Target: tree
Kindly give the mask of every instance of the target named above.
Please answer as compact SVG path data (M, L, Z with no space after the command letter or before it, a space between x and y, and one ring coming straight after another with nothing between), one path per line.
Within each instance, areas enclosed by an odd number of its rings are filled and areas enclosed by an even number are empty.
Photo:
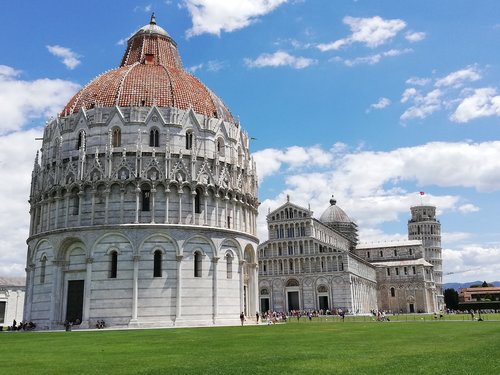
M458 296L458 292L454 289L453 288L449 288L444 290L444 300L447 307L447 308L452 309L457 309L459 300Z

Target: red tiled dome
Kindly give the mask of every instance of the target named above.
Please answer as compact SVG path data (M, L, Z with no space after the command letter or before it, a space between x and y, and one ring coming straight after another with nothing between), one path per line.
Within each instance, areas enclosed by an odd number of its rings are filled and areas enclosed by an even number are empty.
M197 113L214 118L220 118L228 121L235 122L231 114L222 101L195 77L184 70L178 53L176 44L166 31L159 27L152 16L150 24L143 27L130 38L120 66L99 76L82 88L67 104L62 114L65 115L78 112L82 107L89 108L96 106L111 107L116 105L120 107L141 106L173 107L185 110L190 107Z

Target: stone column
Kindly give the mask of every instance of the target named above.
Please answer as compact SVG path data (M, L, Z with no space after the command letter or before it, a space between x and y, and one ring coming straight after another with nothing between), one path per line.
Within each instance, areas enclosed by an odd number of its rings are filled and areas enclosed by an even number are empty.
M136 224L139 223L139 218L140 200L140 196L141 190L139 186L138 186L135 191L136 191L136 205L135 222Z
M216 324L218 317L218 262L220 258L218 257L213 257L212 261L213 267L213 323Z
M59 208L60 202L62 198L59 194L61 193L58 191L56 196L55 199L55 216L54 229L56 229L60 226L58 224L59 218Z
M61 306L61 296L63 295L64 287L62 287L61 275L62 271L61 270L66 263L65 261L55 260L52 263L52 275L51 279L52 283L51 294L51 300L49 316L49 329L54 328L54 325L58 325L62 323L61 320L66 319L60 315L62 315Z
M138 255L133 255L133 280L132 303L132 316L129 325L135 325L139 322L137 322L138 314L138 284L139 270L139 266L140 256Z
M207 191L205 189L204 198L205 198L204 201L204 223L202 224L207 225L208 225L208 201L209 195Z
M242 259L239 263L240 286L240 312L243 311L244 311L244 267L246 262L243 260Z
M91 294L92 272L92 265L94 258L92 257L86 257L86 276L84 286L84 299L83 306L82 323L81 328L91 328L90 315Z
M25 296L24 307L23 320L27 321L31 321L31 307L33 300L33 288L35 272L35 264L30 264L25 268L26 274L26 285L27 287Z
M95 208L95 201L96 189L93 189L91 193L91 215L90 222L92 226L94 224Z
M177 275L176 296L176 314L175 321L177 321L181 318L182 314L182 308L181 310L182 303L181 299L182 291L182 263L183 257L182 255L178 255L176 256L177 266Z
M107 187L104 191L105 195L106 193L105 202L105 224L108 224L108 220L109 214L108 216L109 208L109 203L110 189L108 188Z
M82 205L84 193L81 189L78 193L79 198L78 203L79 204L78 211L78 226L81 226L81 219L83 215L82 210Z
M166 195L165 204L165 223L166 225L169 221L169 196L170 190L167 185L167 187L165 189L165 197Z
M178 188L179 207L179 211L178 216L179 214L178 223L181 224L182 224L182 197L183 191L182 193L182 188L180 185Z
M65 199L66 205L64 224L64 228L66 228L68 227L68 223L70 206L70 192L68 191L67 190Z
M152 208L151 215L151 223L154 224L155 222L155 195L156 191L155 187L152 187L151 192L151 197L152 205L151 210Z
M123 186L120 190L120 223L124 223L124 199L125 189Z

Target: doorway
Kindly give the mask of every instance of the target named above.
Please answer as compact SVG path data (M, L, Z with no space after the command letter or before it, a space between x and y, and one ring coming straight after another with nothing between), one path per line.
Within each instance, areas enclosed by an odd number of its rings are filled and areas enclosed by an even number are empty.
M263 313L268 311L269 310L270 310L269 298L261 298L261 312Z
M409 305L409 311L410 313L414 313L415 311L414 305L415 304L411 303Z
M318 297L319 301L319 309L325 311L329 309L328 302L328 296L320 296Z
M71 322L82 321L83 304L84 290L84 280L68 280L67 296L66 315L66 321Z
M291 291L287 293L288 299L288 311L297 310L301 309L300 308L299 303L299 292L297 291Z

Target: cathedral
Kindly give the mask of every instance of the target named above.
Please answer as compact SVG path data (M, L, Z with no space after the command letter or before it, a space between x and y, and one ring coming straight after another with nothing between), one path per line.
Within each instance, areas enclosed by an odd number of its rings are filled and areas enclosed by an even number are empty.
M311 210L292 203L288 197L287 202L267 215L269 239L258 246L259 263L259 297L262 310L284 311L303 310L342 311L354 314L367 314L377 309L394 313L423 313L436 312L444 307L442 300L441 241L440 224L435 215L435 206L416 206L411 208L412 218L408 222L408 240L388 242L358 243L357 226L337 204L333 196L330 205L317 220Z
M24 320L35 322L39 328L56 329L68 322L84 327L94 327L97 321L105 321L107 326L130 327L237 324L241 311L252 316L258 309L257 251L256 220L258 205L256 167L249 150L249 137L219 97L183 68L176 43L164 29L157 25L153 14L150 22L130 37L119 67L105 72L87 84L72 98L59 115L45 126L41 149L34 163L29 201L31 217L26 270L27 274Z

